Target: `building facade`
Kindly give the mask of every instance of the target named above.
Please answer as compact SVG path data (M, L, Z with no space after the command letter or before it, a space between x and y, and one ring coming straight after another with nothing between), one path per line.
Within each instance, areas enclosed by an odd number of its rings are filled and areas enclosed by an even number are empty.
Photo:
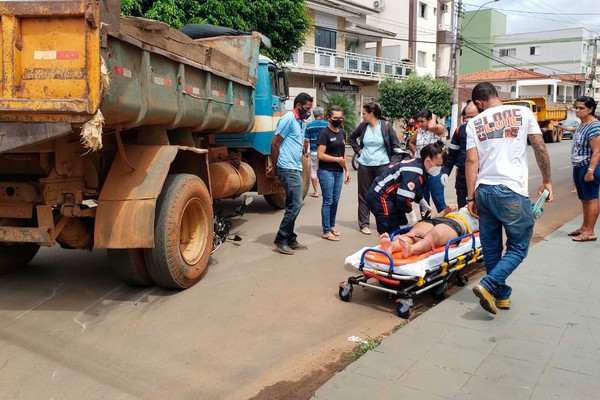
M355 102L358 114L362 104L379 98L378 84L387 77L402 80L414 71L418 74L447 77L451 75L450 65L452 42L452 0L306 0L309 15L314 22L314 30L306 37L306 43L286 65L289 70L290 94L292 98L302 90L314 96L317 104L321 104L325 96L335 93L343 93ZM444 29L446 42L438 45L439 27Z

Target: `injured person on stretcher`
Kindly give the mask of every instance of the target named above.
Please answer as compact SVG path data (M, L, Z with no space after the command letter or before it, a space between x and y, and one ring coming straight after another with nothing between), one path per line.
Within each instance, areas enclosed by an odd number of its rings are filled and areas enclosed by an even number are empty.
M468 233L476 233L479 229L478 219L473 217L469 212L467 206L457 210L457 205L449 205L446 209L433 218L422 220L415 224L408 233L396 236L391 241L388 233L383 233L380 237L380 248L390 254L401 251L402 258L408 258L414 255L422 254L431 251L435 254L435 248L439 246L444 246L448 241Z

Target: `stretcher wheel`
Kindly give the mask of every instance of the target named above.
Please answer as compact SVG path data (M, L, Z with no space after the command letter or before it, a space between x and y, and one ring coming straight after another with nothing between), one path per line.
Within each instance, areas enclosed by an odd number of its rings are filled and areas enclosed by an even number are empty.
M345 282L341 282L339 286L339 296L342 301L348 302L350 301L352 297L353 287L351 284Z
M432 293L432 297L436 300L443 300L445 299L445 295L448 287L448 283L444 281L444 283L437 286L433 289Z
M404 299L399 301L398 305L396 310L399 317L404 319L408 319L410 317L412 305L412 300L404 300Z

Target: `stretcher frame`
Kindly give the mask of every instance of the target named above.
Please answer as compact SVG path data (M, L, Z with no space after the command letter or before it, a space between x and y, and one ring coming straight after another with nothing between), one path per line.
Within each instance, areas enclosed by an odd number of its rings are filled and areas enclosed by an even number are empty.
M424 276L399 274L394 271L394 263L392 255L385 251L377 248L367 248L362 252L358 269L362 274L349 277L347 281L339 282L339 295L341 300L348 302L352 299L353 286L360 286L388 293L398 304L396 311L401 318L409 318L414 298L424 292L437 288L434 292L434 298L440 300L444 299L448 283L453 277L457 286L464 286L468 278L459 276L459 271L466 267L471 263L479 262L483 260L480 242L478 246L475 234L469 233L450 240L445 244L443 261L438 265L429 268ZM389 269L385 271L365 265L365 256L369 253L378 253L384 255L389 260ZM460 245L466 238L471 240L470 250L460 255L450 259L449 254L450 247ZM395 235L408 232L412 227L407 226L393 232L390 236L390 240L393 240ZM379 285L368 283L369 279L374 279L378 281Z

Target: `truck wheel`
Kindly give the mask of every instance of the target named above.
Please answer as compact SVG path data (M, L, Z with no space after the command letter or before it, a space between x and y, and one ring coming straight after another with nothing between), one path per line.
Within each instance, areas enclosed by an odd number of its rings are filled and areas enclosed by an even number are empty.
M21 244L0 245L0 273L6 273L28 264L34 257L37 253L40 247L39 245L31 243L19 243Z
M302 199L304 200L308 193L311 184L310 173L310 168L308 159L306 157L302 157L302 183L303 187L302 190ZM267 203L274 208L280 210L285 209L285 193L279 193L275 194L267 194L263 195Z
M153 280L160 286L168 288L181 289L190 287L200 280L208 264L213 241L213 214L211 197L207 188L203 181L195 175L185 174L172 174L167 177L156 205L154 236L154 248L144 250L144 256L149 273Z
M556 142L561 142L563 137L563 130L559 128L556 128Z
M148 271L144 258L144 249L108 249L107 251L111 266L116 275L122 280L127 283L134 286L151 286L155 283Z

